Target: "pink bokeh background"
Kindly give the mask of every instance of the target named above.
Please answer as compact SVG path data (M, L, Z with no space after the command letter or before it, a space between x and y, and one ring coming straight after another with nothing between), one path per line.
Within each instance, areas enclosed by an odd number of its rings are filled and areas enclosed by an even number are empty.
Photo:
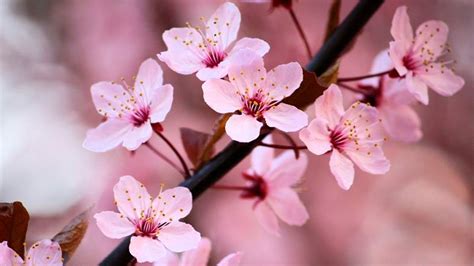
M445 1L439 0L406 1L392 0L384 4L361 33L353 50L342 58L340 76L362 75L368 71L375 55L387 46L391 38L389 30L392 16L397 6L406 4L414 27L427 20L439 18L450 26L449 43L453 49L451 57L457 60L456 70L466 81L464 88L449 99L431 92L429 105L415 107L422 119L423 140L413 145L389 141L384 150L392 165L391 171L385 176L372 176L356 170L355 184L349 192L341 190L330 173L326 156L312 156L300 194L310 213L310 221L302 227L283 226L282 238L271 236L259 226L252 212L251 202L239 199L237 193L209 190L195 202L189 221L204 235L213 241L212 262L216 262L230 252L243 251L243 265L473 265L474 261L472 208L473 176L473 85L474 37L472 33L474 3L466 0ZM81 145L87 129L95 126L102 118L96 113L89 94L90 85L100 80L117 80L122 76L130 80L143 60L166 50L160 34L168 28L184 26L187 21L198 22L199 16L209 16L223 1L164 0L157 1L93 0L47 1L5 0L0 3L1 124L0 129L0 201L22 201L31 213L28 242L51 237L79 212L93 206L93 212L114 209L112 187L123 174L133 175L147 186L152 195L158 193L160 182L171 188L183 180L174 170L143 146L133 155L121 148L106 153L96 154L84 150ZM296 60L303 65L307 63L304 48L286 10L277 9L270 13L269 4L254 4L236 1L243 15L239 35L265 39L272 46L265 58L267 68ZM181 76L160 63L164 70L165 82L175 86L175 98L172 110L164 123L165 133L182 150L178 128L187 127L209 133L217 115L202 100L201 82L194 76ZM314 53L321 45L330 1L300 0L294 6ZM103 237L92 219L88 232L69 265L95 265L120 242ZM249 166L247 159L223 178L222 184L241 184L240 173ZM152 143L173 159L172 154L158 138L152 138ZM357 2L343 1L341 16L345 16ZM229 140L226 136L217 146L222 149Z

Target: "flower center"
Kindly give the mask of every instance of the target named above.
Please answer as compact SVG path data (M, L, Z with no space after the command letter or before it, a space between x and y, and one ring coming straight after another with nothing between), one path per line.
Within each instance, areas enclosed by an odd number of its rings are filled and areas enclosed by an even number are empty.
M150 107L148 106L144 107L141 107L133 112L130 118L134 126L139 127L148 121L150 113Z
M406 68L411 71L415 70L416 69L422 65L422 63L419 59L418 61L413 54L410 54L403 57L403 63Z
M152 217L147 217L142 219L141 219L135 224L136 228L135 233L136 236L143 236L148 237L155 238L158 233L160 229L169 224L170 222L159 223L155 222L154 218Z
M335 129L331 131L330 136L330 141L334 149L341 150L343 149L345 144L348 142L348 138L347 134L345 134L344 130L338 124Z
M242 192L240 196L242 197L240 198L257 198L260 200L264 200L268 193L268 187L266 182L261 176L255 175L250 175L246 173L242 173L243 177L248 181L247 189Z
M217 67L225 58L227 55L225 52L219 51L212 49L207 53L207 57L204 58L203 63L207 66L205 67L212 68Z

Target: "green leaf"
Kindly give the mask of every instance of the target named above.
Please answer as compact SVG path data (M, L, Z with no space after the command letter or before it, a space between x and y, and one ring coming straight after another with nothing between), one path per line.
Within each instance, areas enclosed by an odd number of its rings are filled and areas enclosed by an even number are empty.
M64 262L67 262L71 257L81 242L87 230L89 217L90 209L88 209L77 216L70 221L59 233L54 236L52 240L58 242L61 247L62 251L62 255L64 259Z
M12 203L0 203L0 242L7 241L10 248L14 250L17 254L24 258L24 246L29 219L29 214L28 212L21 202L14 202Z

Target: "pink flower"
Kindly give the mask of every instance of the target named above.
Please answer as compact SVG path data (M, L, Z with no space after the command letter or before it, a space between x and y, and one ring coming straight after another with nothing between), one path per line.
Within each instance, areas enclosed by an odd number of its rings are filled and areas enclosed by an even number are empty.
M182 252L196 248L201 238L199 233L190 225L179 221L179 219L187 216L192 208L192 196L189 190L184 187L177 187L160 192L158 196L153 200L143 185L131 176L122 176L120 180L114 187L114 196L119 213L108 211L95 214L97 225L104 235L110 238L117 239L132 235L129 249L131 254L136 258L138 262L153 262L164 256L168 249L174 252Z
M249 199L255 199L254 209L257 219L266 231L278 236L281 234L277 217L289 225L301 226L308 220L309 216L305 207L292 187L299 183L307 167L307 158L305 154L300 154L300 159L296 160L293 151L286 151L274 159L274 152L272 148L264 147L256 147L251 155L251 167L247 172L243 173L243 177L247 180L246 188L241 195L242 198ZM270 135L265 139L265 143L272 143L272 139Z
M219 113L239 112L230 117L226 124L226 133L234 140L241 142L248 142L257 138L264 120L268 126L277 128L286 132L295 132L308 124L307 114L293 106L280 102L286 97L292 94L299 86L303 78L301 66L295 62L278 66L268 73L264 67L263 59L256 53L248 49L244 49L236 53L236 61L232 63L229 69L229 81L218 79L210 79L202 85L205 102L214 110Z
M359 83L359 87L369 92L361 100L377 108L382 124L384 128L391 138L401 141L412 142L418 141L422 136L420 119L417 114L410 105L416 102L414 96L408 91L405 79L391 78L387 75L376 77L364 80ZM394 67L388 55L388 51L384 50L377 55L372 66L371 73L379 73Z
M428 104L428 86L443 96L450 96L460 90L464 85L464 80L460 77L454 74L454 72L446 66L449 62L440 61L439 58L444 55L446 50L449 50L446 43L448 34L448 27L444 22L435 20L428 21L420 25L416 31L416 36L413 36L413 31L409 19L406 6L401 6L396 11L392 23L391 33L394 39L390 44L390 56L399 75L405 78L408 89L418 100L424 104Z
M208 264L211 248L211 241L207 238L202 238L198 245L196 249L190 250L183 253L180 258L176 254L171 252L167 252L167 255L161 258L154 263L154 266L193 266L205 266ZM242 254L239 252L235 253L232 253L228 255L220 261L217 265L220 266L236 266L240 264Z
M173 70L178 73L187 75L197 72L197 77L203 81L213 78L221 78L227 75L230 60L236 52L244 48L251 49L261 56L265 55L269 51L270 47L265 41L255 38L243 38L236 42L232 49L230 49L231 44L236 40L238 31L240 26L241 16L237 7L232 3L227 2L221 5L210 18L205 25L205 33L198 27L192 27L189 23L187 28L173 28L163 33L163 39L169 50L158 54L158 58L165 63ZM200 18L203 22L205 18Z
M335 177L340 187L347 190L351 187L354 177L354 171L353 162L363 171L373 174L384 174L389 170L390 164L384 155L381 146L384 140L383 133L383 128L378 118L378 112L375 108L359 102L353 104L348 110L344 112L342 98L342 93L337 85L332 84L315 102L315 119L310 122L309 126L300 132L300 138L306 145L309 151L317 155L321 155L331 151L330 166L330 170Z
M45 266L63 266L62 254L61 249L58 243L50 240L46 239L37 242L31 246L26 255L26 260L24 260L13 250L8 246L6 241L0 242L0 265L5 266L12 266L21 265L34 266L38 265Z
M143 143L149 140L152 134L152 129L151 124L162 122L171 108L173 97L173 87L169 84L163 85L163 73L161 67L153 59L147 59L141 65L134 86L129 88L124 81L125 88L122 86L113 82L99 82L91 86L91 92L93 101L98 113L105 117L106 121L102 123L96 128L88 131L82 147L95 152L103 152L114 148L121 144L129 150L135 150Z

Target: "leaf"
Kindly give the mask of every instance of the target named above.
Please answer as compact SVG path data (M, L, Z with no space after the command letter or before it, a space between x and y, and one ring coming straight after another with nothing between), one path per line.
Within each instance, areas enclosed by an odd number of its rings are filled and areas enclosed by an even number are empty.
M326 88L318 83L316 76L314 73L303 69L303 80L298 89L290 96L283 100L283 102L288 104L293 105L301 109L303 109L311 104L315 101L317 97L321 95Z
M326 26L325 36L324 41L327 41L328 39L335 30L339 24L340 18L341 1L339 0L333 0L329 10L329 15Z
M13 249L17 254L24 258L24 246L29 219L29 214L28 212L21 202L14 202L12 203L0 203L0 242L7 241L9 247Z
M318 78L318 83L322 86L327 87L331 84L333 83L337 83L338 76L339 72L339 68L340 60L339 58L335 63Z
M180 128L181 138L184 148L188 157L195 167L196 167L200 160L200 156L201 156L205 148L208 141L211 137L211 135L206 133L201 132L188 128Z
M58 242L61 247L62 251L62 255L64 259L64 262L67 262L71 257L81 242L87 230L88 226L88 221L89 217L90 209L88 209L77 216L70 221L59 233L54 236L52 240Z

